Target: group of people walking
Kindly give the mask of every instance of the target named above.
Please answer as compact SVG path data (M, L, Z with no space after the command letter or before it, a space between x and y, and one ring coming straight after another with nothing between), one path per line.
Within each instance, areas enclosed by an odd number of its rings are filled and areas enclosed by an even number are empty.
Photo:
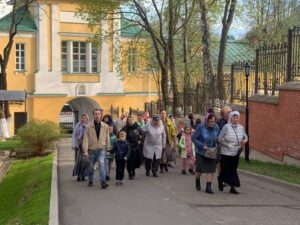
M99 109L93 109L93 121L89 122L88 114L82 114L80 122L75 126L72 137L72 147L75 151L75 165L73 171L73 176L77 176L77 181L84 181L86 176L88 176L88 186L93 186L94 181L93 177L95 169L96 162L98 162L101 187L104 189L109 186L108 182L111 178L112 168L116 169L116 185L119 186L123 184L125 167L127 170L129 179L132 180L136 177L136 169L141 167L144 163L146 176L159 177L158 173L163 173L167 172L171 169L179 156L182 160L182 168L181 172L184 176L188 173L195 175L196 190L201 191L200 178L201 174L206 173L206 187L205 191L210 194L214 193L211 186L214 174L217 167L219 172L218 181L218 187L221 192L226 184L230 186L230 193L239 194L235 188L240 186L237 170L239 159L239 155L244 145L247 141L247 136L244 131L243 127L239 124L239 112L233 111L228 107L224 107L221 111L222 118L217 121L216 116L212 110L208 111L203 124L198 120L194 120L193 115L189 114L188 119L189 123L179 122L177 127L173 115L167 115L166 110L161 110L159 115L153 115L151 119L148 112L138 115L136 122L129 114L123 113L115 122L110 115L103 115L103 110Z

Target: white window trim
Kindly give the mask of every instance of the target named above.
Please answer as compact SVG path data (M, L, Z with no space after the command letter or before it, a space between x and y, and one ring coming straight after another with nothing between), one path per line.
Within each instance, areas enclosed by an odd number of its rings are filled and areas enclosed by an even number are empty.
M21 42L17 42L19 43L16 43L15 48L16 46L15 55L15 61L16 67L15 65L15 70L19 72L20 71L26 71L26 44ZM24 57L23 55L24 61L24 68L22 69L20 69L22 65L21 60L22 62L22 58L21 54L22 50L16 47L22 45L24 46L23 52L24 50ZM19 51L19 56L17 56L17 51ZM17 63L17 58L19 59L19 63ZM19 69L17 68L19 65Z
M67 42L67 71L62 71L63 72L61 73L72 74L98 74L100 71L100 64L99 60L100 52L98 48L97 51L97 72L93 72L92 69L92 43L88 42L84 42L86 43L86 54L85 52L86 58L86 70L85 72L81 72L80 69L80 49L78 54L79 56L79 72L74 72L73 67L74 60L73 59L73 43L76 42L81 43L82 41L65 41L65 42ZM61 56L62 54L62 46L61 48ZM61 65L61 70L62 70L62 66ZM64 42L62 40L61 43ZM80 46L80 44L79 43L79 48Z

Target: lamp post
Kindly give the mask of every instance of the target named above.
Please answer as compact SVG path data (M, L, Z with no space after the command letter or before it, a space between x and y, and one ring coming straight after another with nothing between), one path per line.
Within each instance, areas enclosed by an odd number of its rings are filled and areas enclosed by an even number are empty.
M245 145L245 159L248 163L249 161L249 128L249 114L248 97L248 93L249 89L248 84L249 86L249 81L250 69L251 69L249 64L248 61L245 65L245 69L246 85L246 102L245 113L246 117L245 126L245 131L248 137L248 141Z

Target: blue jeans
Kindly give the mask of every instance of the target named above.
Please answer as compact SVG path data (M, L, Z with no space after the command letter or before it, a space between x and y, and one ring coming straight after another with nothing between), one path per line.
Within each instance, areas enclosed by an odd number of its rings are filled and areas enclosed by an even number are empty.
M90 182L93 182L94 168L95 163L98 161L99 165L99 170L100 182L106 182L106 175L105 162L105 158L106 150L102 149L98 150L91 150L87 153L89 153L89 166L88 177Z

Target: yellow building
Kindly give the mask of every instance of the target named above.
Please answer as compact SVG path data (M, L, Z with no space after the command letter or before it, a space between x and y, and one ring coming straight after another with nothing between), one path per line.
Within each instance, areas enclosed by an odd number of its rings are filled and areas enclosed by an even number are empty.
M103 30L110 32L114 29L114 36L107 41L102 43L100 48L93 47L88 40L94 36L86 21L75 16L77 6L67 1L37 1L21 24L17 35L14 40L14 44L7 69L8 85L8 90L15 90L26 91L27 95L26 103L19 105L14 104L10 106L13 122L18 112L27 112L27 119L45 119L57 122L76 122L80 114L86 112L92 117L92 108L102 108L105 113L109 113L111 105L123 107L126 112L129 107L143 109L145 101L157 99L157 91L146 62L142 63L139 54L147 48L145 43L131 44L132 30L124 30L120 29L122 25L121 19L110 24L104 21L101 25ZM8 29L10 22L10 15L0 19L0 51L2 52L8 40ZM10 135L14 134L15 123L11 123L10 130ZM61 113L63 108L72 113Z

